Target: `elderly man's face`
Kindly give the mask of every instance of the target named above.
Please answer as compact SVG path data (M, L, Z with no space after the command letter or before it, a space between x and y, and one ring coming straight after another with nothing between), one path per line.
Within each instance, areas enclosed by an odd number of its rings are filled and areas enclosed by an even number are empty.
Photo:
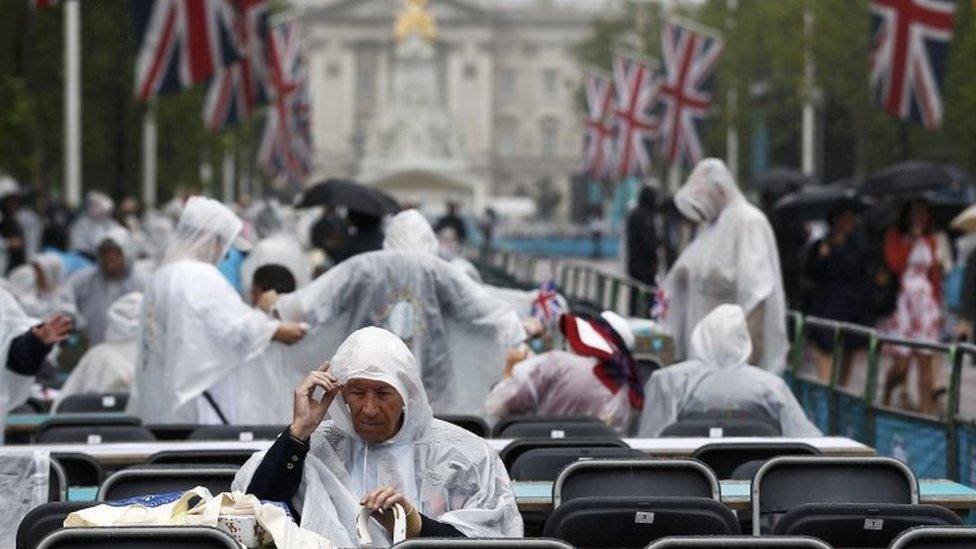
M404 403L399 393L390 385L384 382L361 379L349 379L342 389L343 397L349 406L354 428L363 439L372 442L381 442L387 440L396 434L402 424Z

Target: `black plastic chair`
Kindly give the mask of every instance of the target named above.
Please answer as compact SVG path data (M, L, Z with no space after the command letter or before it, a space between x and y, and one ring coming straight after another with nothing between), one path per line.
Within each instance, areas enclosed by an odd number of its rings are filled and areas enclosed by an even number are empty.
M630 448L611 448L599 447L591 448L569 447L555 447L553 448L537 448L528 450L521 454L515 459L509 472L511 479L518 481L552 481L556 479L562 469L571 463L581 460L604 459L648 459L647 453Z
M925 526L961 526L960 517L945 508L935 505L907 504L831 504L804 504L787 512L776 523L773 530L774 535L814 536L836 546L851 547L887 547L898 535L911 528Z
M542 438L529 438L513 440L500 451L499 455L505 466L507 471L511 472L515 461L522 454L530 450L541 448L630 448L627 444L618 438L566 438L562 439Z
M643 460L606 460L578 461L565 467L553 484L553 503L554 509L577 498L590 497L661 497L702 498L720 501L719 483L713 472L701 463L690 459L676 460L647 459Z
M215 528L203 527L127 527L123 528L72 528L57 530L42 541L37 549L100 549L109 546L115 549L158 549L178 547L182 549L239 549L237 542L228 534Z
M713 438L728 437L780 437L781 433L779 426L767 418L735 411L710 411L712 412L694 413L683 416L676 422L668 426L661 432L660 437L709 437Z
M490 549L495 547L513 549L574 549L561 540L540 538L526 539L501 538L497 539L476 539L470 538L466 539L450 538L415 538L398 543L392 547L404 549L426 549L457 548Z
M821 451L815 447L808 444L795 442L771 442L725 443L720 442L703 445L693 452L692 457L708 465L720 480L733 479L733 473L741 466L747 463L757 461L763 462L775 457L797 455L803 455L812 456L821 455Z
M480 417L472 415L436 415L434 418L447 422L464 429L474 434L479 437L484 438L489 437L490 431L487 423Z
M493 438L562 438L593 437L614 438L620 435L597 419L587 416L511 416L498 421L493 430Z
M282 425L254 425L250 426L234 425L208 425L199 427L192 432L188 438L190 440L235 440L240 441L263 440L273 440L285 430L286 426Z
M214 494L229 491L238 467L213 465L209 466L185 465L142 465L127 468L110 475L98 490L98 501L110 501L145 495L185 491L201 485Z
M646 549L708 549L720 547L724 548L747 549L831 549L831 546L818 539L806 537L768 537L740 536L704 537L683 537L671 537L659 540L649 545Z
M142 426L139 418L121 415L56 415L43 422L39 427L35 440L39 443L91 443L114 442L144 442L156 440L152 433Z
M858 458L854 457L779 457L768 461L760 468L752 482L751 491L753 535L760 535L764 525L762 518L771 519L774 524L777 517L805 504L917 504L919 497L918 484L914 474L905 464L893 458L881 457Z
M129 393L82 393L67 396L58 403L54 411L55 414L78 413L94 413L115 412L124 413L129 399Z
M187 440L189 437L199 426L198 424L145 424L146 428L150 430L159 441L180 441Z
M54 502L67 500L68 479L65 471L61 464L56 459L49 459L48 502Z
M91 502L73 502L57 501L43 504L34 508L21 520L16 533L16 549L35 549L47 535L56 530L62 528L64 521L69 513L96 505Z
M51 453L51 458L57 461L62 467L65 473L67 480L67 486L75 486L90 487L99 486L104 479L104 470L100 464L91 456L87 454L76 452L59 452L57 453Z
M145 464L168 465L187 465L191 464L202 465L230 465L240 467L258 450L173 450L157 452L147 459Z
M733 535L741 533L733 511L717 500L700 497L581 497L562 504L555 508L545 523L544 535L562 540L574 546L591 548L616 547L638 548L660 538L679 535L703 535L712 536Z
M892 542L889 549L970 549L976 545L976 528L970 527L918 527L904 532Z

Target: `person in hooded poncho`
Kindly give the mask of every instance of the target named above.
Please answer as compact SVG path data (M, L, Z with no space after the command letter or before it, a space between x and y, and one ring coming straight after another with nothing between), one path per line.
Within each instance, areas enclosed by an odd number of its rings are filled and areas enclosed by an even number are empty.
M241 407L258 406L264 395L260 384L250 383L247 366L249 360L268 348L273 340L288 344L295 343L305 335L301 326L272 319L248 306L214 265L225 256L241 229L242 221L225 206L211 199L194 197L187 201L162 264L147 285L142 313L139 352L134 390L127 410L147 422L166 423L235 423L235 410Z
M719 305L696 326L691 338L690 360L655 371L647 382L644 392L645 404L640 423L639 437L657 437L669 425L681 419L687 414L716 411L738 411L764 418L779 426L783 437L815 437L823 435L807 418L803 410L786 384L779 376L748 364L752 346L743 311L738 305Z
M622 433L627 434L633 418L643 405L643 387L630 353L635 343L635 336L624 318L611 311L605 311L596 319L589 320L567 314L561 315L560 326L570 351L554 350L512 363L520 357L510 357L510 367L506 368L503 380L493 387L486 400L486 410L494 417L501 418L511 415L584 415L594 417Z
M355 331L342 343L332 359L307 377L294 393L294 421L267 452L253 455L237 474L231 489L245 491L264 499L287 501L300 514L300 525L329 539L338 546L356 546L358 504L374 511L369 530L375 544L389 545L389 510L394 503L400 503L407 515L407 537L521 537L523 526L509 478L496 452L482 439L454 425L434 419L414 356L399 338L382 328L368 327ZM325 391L319 400L313 396ZM327 410L330 418L323 421Z
M132 292L116 300L109 308L106 316L107 326L103 342L88 349L73 370L60 391L59 402L69 395L85 393L129 393L133 382L140 329L139 320L144 294L137 292Z
M74 315L78 312L70 299L63 291L62 287L65 280L63 263L60 256L55 253L45 252L34 256L29 262L13 270L5 284L5 288L14 295L28 315L41 319L59 311Z
M95 257L99 245L110 230L121 227L112 216L115 205L113 200L103 193L96 191L90 191L86 194L85 201L86 205L84 214L74 221L70 229L69 238L69 243L71 250L81 252L91 257Z
M416 210L408 210L393 217L388 226L383 250L361 254L336 266L303 289L279 298L274 313L285 319L308 322L313 333L302 344L287 350L291 372L301 372L305 365L319 357L331 355L343 339L355 330L368 325L377 325L388 329L404 340L417 357L424 386L436 413L478 413L491 386L499 379L504 367L505 352L526 339L526 331L518 314L505 302L496 298L466 275L437 256L438 242L428 222Z
M134 267L134 243L129 232L120 226L107 232L97 248L97 265L84 269L71 276L65 284L64 291L68 298L73 301L83 321L90 345L97 345L105 341L108 322L108 309L119 298L130 293L143 291L144 285L142 278L136 274Z
M698 164L675 197L676 206L683 216L699 224L698 234L676 261L663 282L669 309L665 321L674 339L676 353L681 357L689 356L691 331L712 309L721 304L738 304L748 317L758 365L777 374L784 370L789 345L785 325L786 307L776 242L770 225L764 214L745 199L725 164L719 159L705 159Z

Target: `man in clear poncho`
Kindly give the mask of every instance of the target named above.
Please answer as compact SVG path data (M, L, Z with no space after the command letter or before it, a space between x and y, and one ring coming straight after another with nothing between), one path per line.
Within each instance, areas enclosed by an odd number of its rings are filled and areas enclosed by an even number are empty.
M251 493L262 499L286 501L300 514L301 526L328 538L339 547L357 545L357 511L360 504L373 511L369 527L374 544L389 545L393 503L400 504L407 515L407 537L521 537L524 529L507 472L495 451L482 439L458 427L433 418L414 356L400 339L382 328L368 327L354 332L343 342L331 360L309 375L294 392L294 421L267 452L254 455L239 471L231 488ZM323 421L327 411L331 419Z
M129 232L120 227L109 230L98 245L96 254L97 264L76 273L67 280L63 291L69 300L73 301L83 322L90 346L98 345L105 340L108 321L108 309L117 300L128 293L144 291L143 279L134 271L135 256L134 243Z
M107 311L107 325L103 342L88 349L73 370L60 391L59 402L69 395L85 393L129 393L133 382L140 332L140 313L143 301L143 293L132 292L116 300Z
M69 245L71 250L82 252L93 258L97 252L97 248L104 237L110 230L121 227L112 216L115 207L114 202L109 196L97 191L89 191L85 197L85 212L71 226L69 236Z
M300 345L287 350L292 372L298 372L317 357L331 355L343 339L358 328L375 325L387 328L406 342L417 358L425 388L436 413L478 413L490 388L499 378L504 366L505 352L526 339L526 331L517 313L505 302L496 298L466 275L437 256L437 239L427 221L414 209L394 216L387 229L383 250L361 254L347 260L318 278L304 289L281 297L274 309L282 318L310 323L313 334Z
M665 294L670 306L665 320L674 338L675 348L679 357L688 356L691 331L712 309L721 304L738 304L748 318L758 365L775 373L783 372L789 345L785 325L786 306L774 233L764 214L745 199L724 163L717 159L705 159L698 164L675 197L675 204L683 216L699 224L698 234L676 261L664 281Z
M241 229L242 221L225 206L211 199L194 197L187 201L162 264L147 285L141 320L142 327L134 388L128 411L150 423L235 423L237 409L259 406L265 396L263 387L249 378L248 362L270 346L273 340L290 345L299 341L305 333L301 326L272 319L245 304L240 296L216 268L216 263L225 256Z
M645 387L645 406L641 417L639 437L657 437L668 426L690 413L717 411L738 411L764 418L779 426L783 437L817 437L823 435L807 418L803 410L786 384L779 376L748 364L752 344L742 309L737 305L719 305L696 326L691 338L690 358L685 362L659 369L653 373Z

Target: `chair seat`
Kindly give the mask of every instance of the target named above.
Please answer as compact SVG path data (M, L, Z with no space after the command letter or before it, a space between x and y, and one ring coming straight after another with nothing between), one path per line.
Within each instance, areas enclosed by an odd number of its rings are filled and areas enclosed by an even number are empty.
M832 504L805 504L791 510L782 516L773 527L773 535L806 536L816 537L836 546L851 547L886 547L901 533L911 528L921 526L949 526L962 524L960 518L944 507L933 505L911 504Z

